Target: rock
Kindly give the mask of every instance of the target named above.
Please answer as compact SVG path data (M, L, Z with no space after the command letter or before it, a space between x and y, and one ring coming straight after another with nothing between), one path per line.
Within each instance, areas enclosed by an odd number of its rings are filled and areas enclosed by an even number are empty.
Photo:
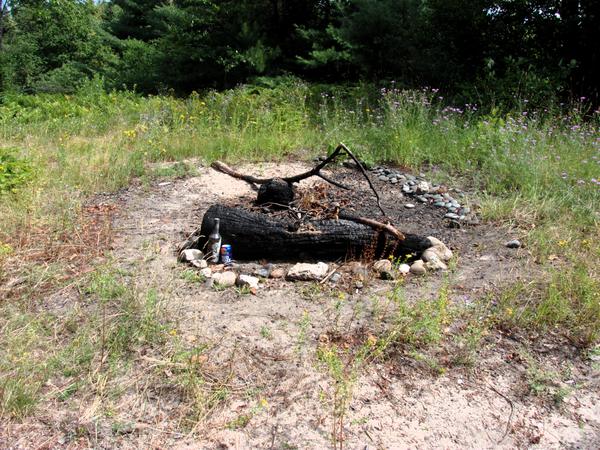
M357 280L359 281L355 281L354 285L356 289L361 289L365 286L364 285L363 281Z
M213 287L215 282L213 278L211 277L212 278L208 278L204 283L204 287L209 289Z
M426 269L423 261L421 260L417 260L411 265L410 270L410 272L416 275L422 275L426 273L428 269Z
M201 260L204 256L203 252L197 249L186 249L181 252L179 256L179 260L185 262L191 262L197 260Z
M254 277L249 275L240 274L236 281L236 285L242 287L248 287L251 289L258 289L259 281L258 277Z
M426 197L424 196L417 196L416 198L419 202L423 203L427 203L428 201Z
M373 265L373 269L378 273L381 279L386 280L392 280L395 278L393 272L393 268L392 264L390 260L383 259L378 261Z
M190 263L194 266L198 268L203 269L207 268L208 264L206 260L202 259L198 259L200 260L192 260Z
M280 268L275 268L269 273L270 278L276 279L283 278L285 274L285 273L284 269Z
M373 268L376 272L392 271L392 264L390 260L386 259L382 259L374 263Z
M434 202L433 206L438 207L443 207L445 206L444 202L439 201L435 201L437 202Z
M268 278L270 274L270 270L267 268L259 268L253 272L256 276L264 278Z
M391 181L392 184L396 184L398 183L398 179L396 178L392 178Z
M405 193L410 193L411 191L411 190L410 186L405 184L405 185L402 186L402 191Z
M298 263L291 267L288 271L286 278L293 281L318 281L324 278L327 274L329 266L323 262L319 262L315 264L302 263Z
M415 205L411 203L408 203L403 206L408 209L412 209L415 208Z
M432 236L428 236L427 239L432 243L432 247L431 247L424 252L425 256L425 253L430 250L434 251L437 255L442 261L446 261L450 260L453 256L453 252L440 240ZM427 261L424 257L423 259Z
M404 275L409 273L410 271L410 267L409 265L404 263L405 264L400 264L400 266L398 268L399 272Z
M212 269L208 268L203 268L200 272L201 275L206 278L211 278L212 276Z
M339 272L336 272L331 276L330 281L333 285L334 284L338 283L342 276Z
M416 184L416 186L417 192L420 194L428 193L430 190L430 186L428 182L424 181L421 181Z
M454 213L448 213L444 215L444 218L452 219L454 220L458 220L460 216Z
M437 254L432 253L434 254L430 254L427 262L425 265L426 268L432 270L447 270L447 266L446 265L437 255Z
M389 181L388 177L384 175L382 175L378 177L378 179L385 182Z
M215 273L212 278L214 282L221 286L226 287L234 286L236 282L237 277L235 273L231 271L226 271L228 272Z
M514 249L519 248L522 246L522 245L519 240L515 239L514 240L508 241L505 245L506 247Z

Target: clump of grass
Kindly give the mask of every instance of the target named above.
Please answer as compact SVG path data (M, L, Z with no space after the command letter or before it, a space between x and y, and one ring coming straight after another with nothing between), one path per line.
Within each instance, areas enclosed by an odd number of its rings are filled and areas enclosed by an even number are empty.
M600 283L589 275L589 268L584 265L579 265L574 267L562 268L552 274L549 281L535 284L517 284L504 290L491 300L497 303L492 311L492 320L498 325L507 330L531 330L539 332L551 332L568 337L574 344L583 347L588 347L594 344L600 336Z

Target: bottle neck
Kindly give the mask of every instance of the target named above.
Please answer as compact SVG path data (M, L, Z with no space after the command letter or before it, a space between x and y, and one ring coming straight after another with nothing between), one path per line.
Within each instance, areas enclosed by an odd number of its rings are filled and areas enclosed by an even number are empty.
M215 219L214 224L213 230L212 234L219 234L220 224L220 219Z

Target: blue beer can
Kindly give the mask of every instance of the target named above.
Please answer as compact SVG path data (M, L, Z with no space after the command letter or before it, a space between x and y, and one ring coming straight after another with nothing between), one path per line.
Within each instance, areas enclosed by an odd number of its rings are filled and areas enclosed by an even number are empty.
M220 259L223 264L227 265L232 263L232 246L227 244L225 244L221 246L220 253Z

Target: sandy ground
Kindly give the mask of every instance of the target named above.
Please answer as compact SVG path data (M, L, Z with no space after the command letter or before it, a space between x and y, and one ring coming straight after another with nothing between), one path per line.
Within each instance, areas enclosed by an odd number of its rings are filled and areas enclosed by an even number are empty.
M112 257L118 266L131 274L131 283L140 287L154 286L168 299L167 309L176 322L183 345L192 348L200 343L208 345L206 366L218 373L228 373L228 395L194 430L181 425L187 408L179 392L152 380L142 386L133 384L115 406L111 417L101 416L93 396L72 405L72 419L84 424L96 423L93 448L264 449L319 449L332 447L331 379L317 363L314 352L325 334L359 334L372 325L393 284L378 280L346 297L341 309L336 309L328 290L315 294L307 284L268 279L257 295L241 295L233 289L216 291L181 278L183 266L176 261L175 247L200 224L203 212L214 202L255 195L247 184L202 166L197 177L130 188L106 200L118 202L120 212L115 222L116 236ZM568 362L569 348L546 346L539 363L551 370L562 370L569 366L572 390L559 408L528 394L524 384L526 365L513 356L522 346L517 339L490 336L479 352L476 368L452 368L441 375L411 358L402 357L368 366L353 383L353 395L344 421L344 449L456 448L563 448L600 449L600 381L598 368L588 361ZM414 210L395 209L396 223L403 230L439 237L459 255L457 269L448 275L451 300L467 304L492 287L532 274L536 270L525 249L509 250L503 244L513 236L506 230L486 224L452 229L444 227L441 212L419 204ZM65 442L59 422L68 418L37 417L28 422L48 438L46 448L85 448L74 440ZM409 300L435 297L445 276L437 274L421 278L408 278L404 291ZM257 175L294 174L308 167L300 163L248 165L242 170ZM150 355L139 355L134 365L141 377L158 368ZM16 423L7 433L12 448L30 448ZM400 204L401 193L388 186L384 195L384 205ZM133 423L130 433L111 433L111 422Z

